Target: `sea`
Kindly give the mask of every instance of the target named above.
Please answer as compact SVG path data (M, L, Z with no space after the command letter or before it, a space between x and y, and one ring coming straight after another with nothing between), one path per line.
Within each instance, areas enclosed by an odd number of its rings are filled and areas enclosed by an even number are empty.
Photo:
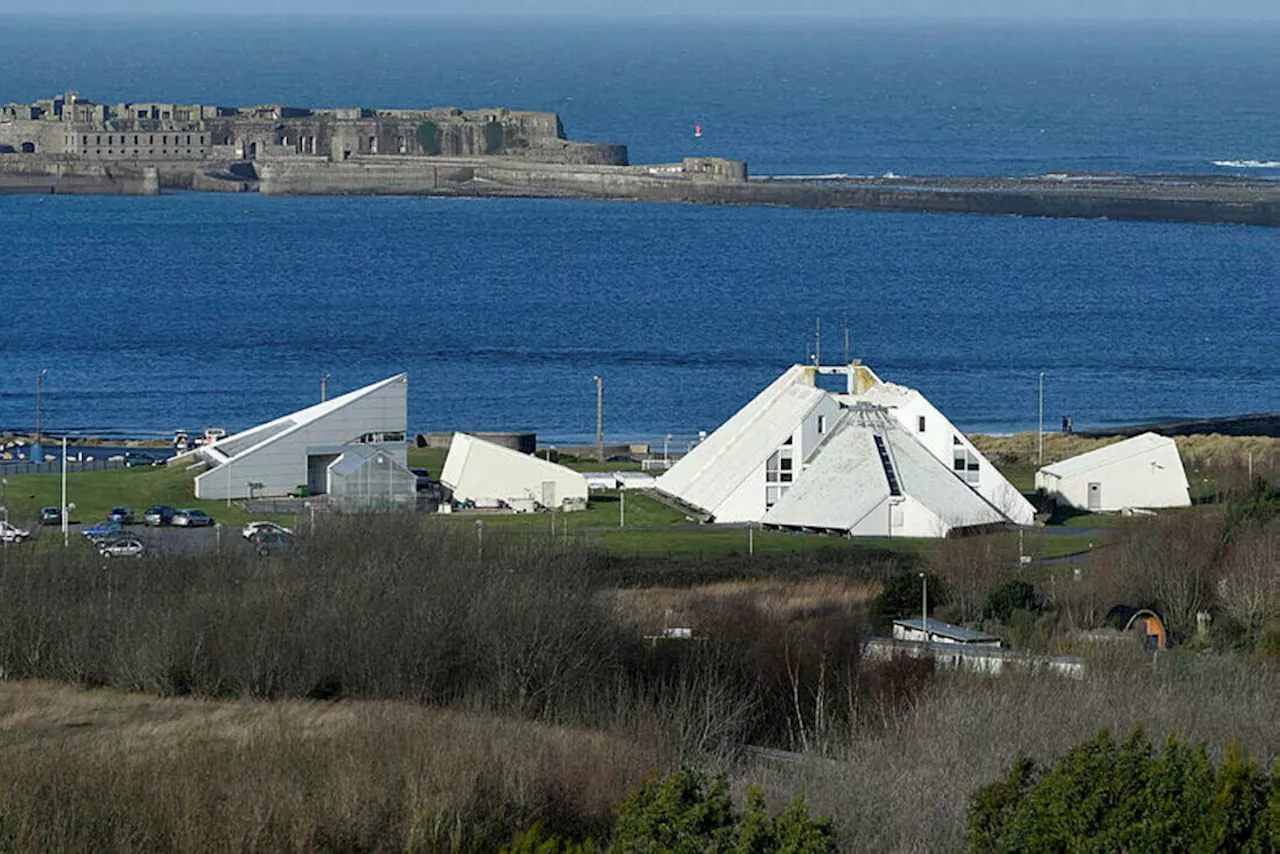
M583 201L402 198L281 198L172 192L156 197L0 196L0 430L34 427L38 373L45 431L159 437L178 429L242 428L317 402L326 375L330 396L408 371L410 430L533 430L546 445L594 440L597 375L603 379L606 440L686 443L717 426L793 362L862 359L884 378L920 389L963 430L1008 433L1073 419L1076 428L1280 410L1280 231L1260 227ZM1280 25L972 23L857 21L334 19L7 17L0 24L0 102L25 102L72 90L95 102L162 101L232 105L511 107L559 112L570 138L628 144L634 164L709 153L748 161L752 175L1032 175L1047 172L1196 172L1280 180L1280 119L1273 82L1280 78Z

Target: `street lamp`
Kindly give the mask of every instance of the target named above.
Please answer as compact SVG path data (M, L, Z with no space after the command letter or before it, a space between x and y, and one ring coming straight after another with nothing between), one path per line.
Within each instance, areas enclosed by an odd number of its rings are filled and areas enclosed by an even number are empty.
M927 577L925 573L921 572L918 574L922 582L922 629L924 636L923 640L927 644L929 640L927 614Z
M331 373L326 373L321 380L321 402L327 401L327 382L331 377Z
M1041 371L1039 374L1039 404L1038 437L1038 467L1043 467L1044 462L1044 384L1045 372Z
M597 375L592 377L596 384L597 396L597 428L596 433L598 462L604 462L603 441L603 378Z
M41 443L42 425L42 381L44 376L48 373L48 368L40 370L36 378L36 419L35 444L39 447Z

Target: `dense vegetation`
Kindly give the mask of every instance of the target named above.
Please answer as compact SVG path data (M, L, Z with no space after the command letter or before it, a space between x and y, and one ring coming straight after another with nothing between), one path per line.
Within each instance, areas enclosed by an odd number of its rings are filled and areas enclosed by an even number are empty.
M1204 746L1192 747L1171 735L1161 750L1155 749L1141 730L1134 730L1121 744L1107 731L1074 747L1047 769L1025 756L1016 761L1002 779L981 788L970 801L967 842L971 852L1047 850L1053 851L1252 852L1259 854L1280 850L1280 778L1263 771L1234 744L1226 752L1221 762L1215 765Z

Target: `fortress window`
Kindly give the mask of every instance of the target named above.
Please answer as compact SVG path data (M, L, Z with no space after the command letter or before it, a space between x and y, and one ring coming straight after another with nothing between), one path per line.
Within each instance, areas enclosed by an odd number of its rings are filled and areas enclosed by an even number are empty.
M87 146L88 142L88 136L83 134L82 139L82 144Z
M186 137L186 145L190 145L192 141L191 135L189 133Z
M154 143L154 135L150 135L149 138L149 144L153 145Z
M133 142L135 146L139 143L139 139L138 135L134 135Z
M163 135L162 138L162 144L166 144L166 146L168 142L168 138L167 135Z
M199 142L202 146L205 142L205 137L202 133L199 137Z
M102 140L101 135L96 135L96 144L100 145Z

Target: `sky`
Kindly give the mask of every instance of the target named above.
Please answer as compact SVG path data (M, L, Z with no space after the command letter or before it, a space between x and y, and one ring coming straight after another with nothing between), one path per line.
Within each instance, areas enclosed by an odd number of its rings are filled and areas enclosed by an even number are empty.
M268 13L310 17L359 14L363 15L433 17L466 15L478 18L499 15L524 18L580 17L609 18L696 17L720 19L751 18L894 18L1054 20L1280 21L1280 3L1275 0L646 0L642 3L623 4L612 0L469 0L464 4L434 0L300 0L221 0L213 5L206 0L45 0L38 4L39 14L128 13L166 15L204 13L247 15ZM31 13L34 7L30 0L0 0L0 14Z

